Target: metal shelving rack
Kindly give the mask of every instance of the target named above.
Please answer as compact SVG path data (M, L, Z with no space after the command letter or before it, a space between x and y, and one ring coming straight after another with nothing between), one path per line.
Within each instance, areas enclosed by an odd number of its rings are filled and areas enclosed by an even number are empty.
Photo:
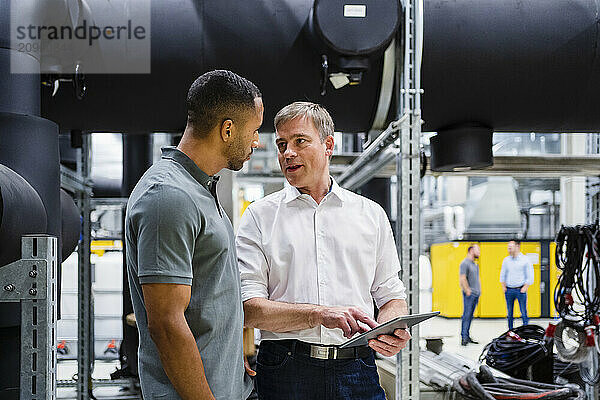
M22 258L0 268L0 302L20 303L21 315L20 378L20 399L24 400L35 399L56 400L56 371L57 359L56 350L57 286L56 281L58 257L57 240L54 236L28 235L22 238Z
M78 247L78 332L77 355L78 368L77 381L77 399L82 400L87 400L91 398L92 386L92 375L94 359L94 347L92 291L92 271L90 258L91 250L91 195L87 190L77 192L78 204L82 214L82 237ZM78 174L85 184L89 183L91 164L90 144L92 138L85 132L82 136L82 146L78 149L79 155L77 165Z
M418 313L419 303L420 210L421 163L420 158L421 120L421 109L420 98L421 94L420 79L423 36L423 0L402 0L404 22L396 44L396 72L394 88L399 105L397 112L397 119L365 148L363 152L351 163L337 179L340 185L348 189L354 189L373 177L390 161L396 160L395 170L397 186L396 241L402 267L401 278L406 286L407 301L410 313ZM412 338L406 348L397 356L395 395L396 399L411 400L419 400L419 335L418 326L411 329Z
M419 313L419 267L420 245L420 155L421 120L420 98L421 94L420 77L423 36L423 0L404 0L403 50L403 59L401 75L396 77L400 87L400 101L398 115L402 116L399 143L399 151L396 158L397 194L397 216L396 221L397 245L402 267L401 278L406 286L407 300L409 313ZM412 338L405 349L397 355L396 366L396 400L419 400L419 333L418 325L411 329Z

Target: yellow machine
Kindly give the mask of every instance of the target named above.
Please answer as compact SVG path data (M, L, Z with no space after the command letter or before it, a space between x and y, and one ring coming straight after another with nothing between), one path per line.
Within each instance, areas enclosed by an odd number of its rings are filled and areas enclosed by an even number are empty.
M475 243L479 245L481 253L478 263L480 269L481 295L474 315L478 317L491 318L505 317L507 312L505 297L499 281L500 271L503 259L508 256L507 247L507 242L451 242L431 245L431 259L433 283L432 292L432 305L434 310L440 311L441 315L448 317L461 317L463 309L462 293L459 283L459 266L466 256L468 247ZM548 241L542 242L521 242L521 252L531 259L534 269L534 284L529 287L527 305L529 317L549 317L555 314L553 295L558 276L554 258L555 244ZM514 309L515 317L520 317L518 303Z

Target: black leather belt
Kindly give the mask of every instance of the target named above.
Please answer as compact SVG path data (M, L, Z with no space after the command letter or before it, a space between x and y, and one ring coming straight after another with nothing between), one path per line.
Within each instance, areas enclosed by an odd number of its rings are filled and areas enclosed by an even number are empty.
M272 341L289 349L293 354L297 354L319 359L352 359L365 358L372 355L373 351L369 346L362 346L347 348L339 348L339 346L332 346L318 345L304 342L297 340L279 340L277 341Z

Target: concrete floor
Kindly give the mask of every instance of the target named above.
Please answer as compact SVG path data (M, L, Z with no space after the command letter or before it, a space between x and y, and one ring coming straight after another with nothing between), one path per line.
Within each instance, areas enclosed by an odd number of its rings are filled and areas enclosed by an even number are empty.
M473 360L477 360L486 344L508 330L507 319L482 319L476 318L472 321L470 332L472 339L479 342L479 344L470 344L466 346L461 346L460 341L461 320L458 318L453 319L441 317L436 317L420 324L420 335L422 338L429 337L443 337L444 344L443 351L451 352ZM543 318L530 319L529 323L541 326L545 329L551 319ZM523 323L520 318L515 320L514 326L517 327ZM421 339L421 348L425 348L425 340Z
M441 317L436 317L420 324L421 348L425 348L425 337L443 337L443 351L455 353L468 359L477 361L485 345L508 329L506 319L474 319L471 328L471 337L480 343L461 346L460 337L461 320ZM122 391L121 387L117 386L109 387L104 386L95 389L94 394L99 399L124 399L138 398L131 395L130 391ZM118 366L118 361L110 362L96 361L93 379L110 379L110 375ZM70 379L77 371L76 361L66 361L60 363L58 367L58 380ZM76 399L76 388L59 388L57 398L62 399ZM546 327L550 319L531 319L529 324L535 324ZM521 326L521 318L515 321L515 326Z

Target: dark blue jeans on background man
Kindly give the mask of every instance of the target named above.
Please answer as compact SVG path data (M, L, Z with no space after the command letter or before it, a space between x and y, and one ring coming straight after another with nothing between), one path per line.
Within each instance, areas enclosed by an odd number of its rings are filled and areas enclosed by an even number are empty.
M519 305L522 318L523 322L523 325L528 325L529 319L528 319L526 302L527 303L527 293L521 293L521 287L513 288L507 287L505 294L507 305L507 315L509 331L513 329L513 324L514 320L513 316L514 304L515 300L518 300Z
M256 390L260 400L385 400L385 394L379 383L379 379L373 353L366 358L352 359L328 360L315 359L305 355L294 353L294 349L283 345L274 340L265 340L261 342L257 358Z
M473 317L474 312L478 302L479 295L472 294L468 297L463 291L463 314L461 320L461 338L463 342L468 342L470 335L469 331Z

